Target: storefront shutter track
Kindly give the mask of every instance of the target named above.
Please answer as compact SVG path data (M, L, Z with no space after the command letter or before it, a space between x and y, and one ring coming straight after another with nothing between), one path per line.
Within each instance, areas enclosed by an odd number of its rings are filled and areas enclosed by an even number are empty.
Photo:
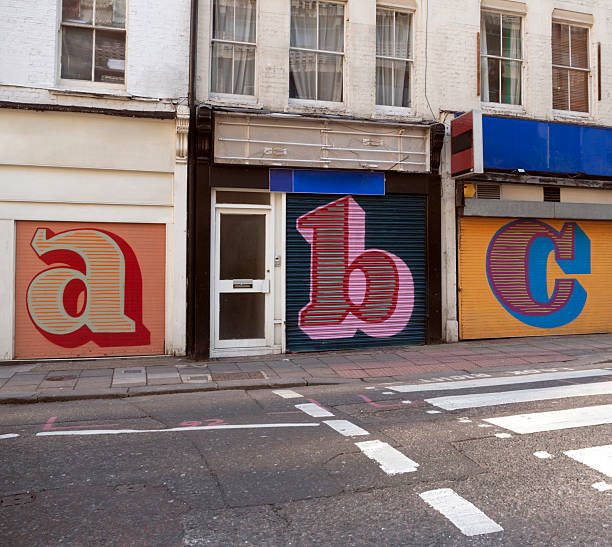
M333 204L348 196L331 195L287 194L286 327L287 351L303 351L356 348L424 343L427 311L426 286L426 197L403 195L371 196L351 196L351 222L347 223L346 210ZM400 265L396 272L404 271L402 263L409 269L414 286L414 300L411 314L398 301L411 300L407 290L396 300L401 283L398 276L389 265L393 259ZM318 250L313 257L311 245L297 227L297 220L307 215L310 227L319 227ZM300 324L300 313L311 301L312 286L318 282L320 299L316 311L308 319L312 331ZM379 331L374 330L367 334L359 328L354 332L341 332L345 321L350 323L354 317L353 310L366 325L384 324ZM355 247L364 229L358 220L360 209L365 216L365 238L363 246L353 249L352 262L343 253L345 242L350 240ZM313 270L317 272L316 281L310 278ZM379 250L385 253L371 253L370 250ZM367 277L361 268L370 272ZM354 259L362 253L362 258Z

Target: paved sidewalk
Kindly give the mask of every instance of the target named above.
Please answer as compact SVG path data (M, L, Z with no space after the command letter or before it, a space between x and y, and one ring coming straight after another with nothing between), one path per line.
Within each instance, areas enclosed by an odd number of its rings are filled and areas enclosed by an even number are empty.
M226 389L247 389L342 383L353 381L389 381L452 376L508 367L519 370L540 367L583 365L612 362L612 334L585 335L473 341L433 346L409 346L338 352L326 352L198 362L185 358L155 357L85 360L60 360L23 363L13 362L0 366L0 403L26 403L76 399L122 397L153 394Z

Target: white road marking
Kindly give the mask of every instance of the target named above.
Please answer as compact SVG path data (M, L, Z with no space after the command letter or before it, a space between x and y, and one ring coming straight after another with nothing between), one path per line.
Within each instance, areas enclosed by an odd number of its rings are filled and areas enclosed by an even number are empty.
M535 453L534 451L534 456L540 459L551 459L554 457L549 452L545 451L536 451Z
M554 373L541 373L522 376L516 376L487 378L449 382L443 382L428 384L416 384L389 386L389 389L399 392L416 392L431 391L450 390L474 388L503 385L540 382L557 380L562 379L581 378L599 376L604 376L609 374L609 370L605 369L589 369L591 370L556 372Z
M385 391L387 392L382 392L382 394L387 395L395 395L393 394L395 393L391 392Z
M416 472L419 464L415 462L396 449L391 446L387 443L377 440L357 442L356 445L367 457L377 462L382 470L389 475L401 474L411 472Z
M304 403L295 405L295 408L304 412L309 415L313 417L333 417L334 414L325 409L318 405L313 403Z
M460 496L451 489L446 488L424 492L419 496L428 504L443 515L465 535L470 536L492 533L503 531L503 528L470 502Z
M478 427L483 428L487 428L494 427L490 424L479 424Z
M345 436L356 436L369 435L369 432L350 422L346 420L327 420L323 422L341 434Z
M427 410L426 413L431 414L437 414L442 413L441 411L437 410Z
M587 396L612 394L612 381L594 383L522 390L441 397L425 399L427 403L445 410L453 410L491 406L496 406L506 404Z
M584 464L609 477L612 477L612 445L606 445L570 451L565 451L564 454L577 461Z
M404 404L411 404L411 401L409 400L402 400L401 403Z
M531 433L607 424L612 423L612 405L601 405L597 406L585 407L556 411L551 411L484 419L487 422L520 434L527 434Z
M2 434L1 436L0 434L0 439L3 439L16 438L20 436L19 434Z
M274 424L250 424L228 425L205 426L183 427L179 427L164 429L148 429L144 430L132 429L102 430L56 431L45 431L37 433L36 436L63 436L96 435L110 435L136 433L157 433L174 432L197 431L215 430L238 429L280 428L303 427L315 427L321 425L318 423L276 423Z
M507 438L511 438L512 436L511 434L507 433L495 433L495 437L504 439Z
M612 485L602 481L603 482L598 482L593 484L592 487L601 492L612 490Z
M288 389L277 389L279 390L274 390L271 392L281 397L286 399L295 398L302 398L303 396L296 392L292 390Z

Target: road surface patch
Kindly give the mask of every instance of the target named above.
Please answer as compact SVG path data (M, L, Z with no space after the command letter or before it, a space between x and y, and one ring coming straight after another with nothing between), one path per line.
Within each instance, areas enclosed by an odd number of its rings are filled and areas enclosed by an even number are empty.
M472 536L500 532L503 528L470 502L460 496L451 489L446 488L428 491L421 493L420 496L424 501L444 516L466 536Z
M583 407L564 410L525 414L485 419L485 421L516 433L523 434L599 425L612 423L612 405L597 405L599 406Z
M418 471L419 464L415 462L396 449L391 446L387 443L377 440L371 441L367 441L355 443L358 448L369 458L377 462L382 470L389 475L394 475Z

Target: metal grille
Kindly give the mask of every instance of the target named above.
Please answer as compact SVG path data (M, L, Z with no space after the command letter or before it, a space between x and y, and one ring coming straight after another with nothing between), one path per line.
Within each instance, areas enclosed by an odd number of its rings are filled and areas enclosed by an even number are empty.
M479 199L491 199L500 200L500 186L496 184L487 184L479 183L476 185L477 193L476 197Z
M426 197L399 195L377 196L359 196L287 194L286 334L288 351L319 350L424 343L426 318ZM410 272L414 287L414 299L411 315L405 304L413 299L402 280L403 270Z
M543 187L543 198L545 202L560 202L560 187Z

